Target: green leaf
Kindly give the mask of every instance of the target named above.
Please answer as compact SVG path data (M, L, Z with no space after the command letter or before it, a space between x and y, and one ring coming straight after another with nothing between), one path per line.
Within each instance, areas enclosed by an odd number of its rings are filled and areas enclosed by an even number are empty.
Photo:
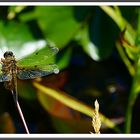
M72 97L61 91L59 91L46 87L35 82L34 81L34 86L40 91L44 94L40 95L40 96L44 96L42 98L44 99L43 102L45 102L45 94L48 96L49 96L59 101L69 107L86 115L90 117L94 116L93 115L94 110L90 107L79 101ZM102 122L104 122L104 124L105 124L110 128L114 128L114 130L117 129L116 131L118 131L118 129L114 127L116 127L116 124L110 120L106 118L106 117L101 114L100 115Z
M84 50L93 60L97 61L108 58L111 54L115 45L115 42L117 38L117 30L116 26L113 25L112 21L108 18L107 17L101 10L97 9L95 13L95 14L90 21L90 23L83 28L76 37L76 38L82 46Z
M23 14L20 19L23 21L28 21L34 19L38 21L39 26L44 34L46 38L56 43L57 47L62 49L64 47L72 40L74 39L77 33L82 31L85 26L88 26L87 33L87 38L83 38L81 39L86 40L87 43L83 45L84 49L89 55L89 56L95 60L98 60L106 58L111 54L115 43L114 30L115 30L113 25L112 24L110 18L106 19L107 16L98 8L96 7L71 7L73 6L65 7L61 7L63 6L57 7L56 6L50 7L46 6L44 7L35 7L35 10L27 14ZM108 28L106 26L107 24ZM110 40L111 37L111 42Z
M97 61L101 59L100 58L98 50L96 45L92 42L90 40L88 32L88 27L84 28L82 31L81 29L81 33L80 31L78 35L79 37L77 38L81 38L79 40L79 44L81 44L83 48L83 49L92 59Z
M19 13L27 7L25 6L10 6L8 9L8 14L7 18L10 20L13 20L11 19L15 18L16 14Z
M136 44L138 46L140 46L140 8L138 8L138 17L137 28L136 32L137 31Z
M0 57L2 57L4 52L8 50L9 50L13 51L17 58L19 58L23 56L22 52L24 47L25 43L29 42L34 41L34 40L27 26L24 24L19 23L15 22L9 22L6 24L3 23L5 22L0 21Z
M130 43L130 44L135 45L136 33L132 26L121 14L121 12L118 7L116 8L115 6L115 8L108 6L100 6L101 9L110 17L111 17L116 24L120 29L122 32L125 28L127 29L126 32L125 36L126 38Z
M64 104L55 99L50 96L44 94L40 91L38 91L38 99L41 104L48 113L51 114L51 119L54 126L57 131L61 133L70 133L87 132L92 129L91 126L91 121L86 119L83 119L80 113L74 110L73 110ZM78 115L78 119L77 121L77 117ZM83 126L85 127L82 127Z
M50 40L55 43L58 47L59 48L63 48L73 37L78 28L79 28L80 24L75 18L74 15L74 7L68 6L48 6L37 6L39 7L35 7L35 11L31 13L28 14L30 15L23 15L22 14L21 19L27 20L28 18L24 18L29 16L29 19L31 19L36 18L38 23L46 38Z

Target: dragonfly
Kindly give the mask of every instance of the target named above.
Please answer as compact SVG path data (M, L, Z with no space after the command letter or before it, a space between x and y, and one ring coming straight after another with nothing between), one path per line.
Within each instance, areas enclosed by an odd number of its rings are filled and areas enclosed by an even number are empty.
M0 77L0 82L4 82L4 84L5 88L15 92L16 94L15 99L17 99L17 79L21 79L23 80L28 79L32 79L45 76L50 74L52 73L56 73L56 75L59 71L59 70L56 64L45 64L48 58L58 52L58 48L54 47L50 47L49 50L47 47L47 49L45 48L40 51L38 51L34 52L31 56L28 56L20 60L16 60L15 56L12 51L6 51L3 56L5 58L1 58ZM38 62L36 58L40 58Z
M21 80L32 79L42 77L53 73L57 74L59 71L59 70L56 64L49 63L46 61L50 59L49 58L58 52L58 48L54 47L51 46L51 47L44 48L38 51L36 51L31 55L27 55L25 58L17 60L13 52L11 51L6 51L1 59L0 64L0 82L4 82L4 84L5 88L11 91L15 102L19 111L20 112L22 113L18 102L17 87L17 79L23 79ZM22 120L27 131L25 131L29 133L28 129L26 128L27 126L25 121L24 120L23 115L21 115ZM39 57L39 61L38 59Z

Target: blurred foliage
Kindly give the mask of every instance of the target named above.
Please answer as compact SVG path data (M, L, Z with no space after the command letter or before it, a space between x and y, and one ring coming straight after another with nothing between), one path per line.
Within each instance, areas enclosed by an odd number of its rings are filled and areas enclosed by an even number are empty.
M140 62L139 58L140 48L139 50L140 42L139 36L140 28L139 24L140 20L140 11L139 7L98 6L0 6L0 55L1 57L6 50L12 50L22 66L29 64L30 67L37 63L41 65L52 64L57 64L60 70L60 73L56 75L52 74L50 76L33 80L18 80L18 89L20 102L31 133L89 133L92 128L93 102L98 99L101 109L101 116L102 124L101 133L122 133L139 132L139 127L132 117L137 111L133 112L133 109L140 91L139 84L140 73L139 68ZM1 100L6 98L10 104L5 104L3 100L2 100L0 109L1 116L8 110L13 119L9 118L5 124L7 126L0 130L1 133L13 132L14 134L16 128L17 133L24 133L22 129L15 113L17 111L10 107L13 102L9 101L12 97L8 94L3 94L8 92L1 86ZM59 52L49 49L49 41L59 49ZM38 57L34 57L36 52L40 52ZM10 125L6 123L10 120L11 121ZM9 125L9 130L5 128ZM13 121L15 122L15 128L14 126Z

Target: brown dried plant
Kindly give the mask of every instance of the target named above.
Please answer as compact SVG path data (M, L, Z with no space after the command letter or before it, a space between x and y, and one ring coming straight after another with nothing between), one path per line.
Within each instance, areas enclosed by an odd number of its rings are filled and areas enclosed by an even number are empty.
M101 122L101 121L99 113L99 104L97 100L94 102L95 109L93 114L92 123L93 129L94 127L95 134L100 134Z

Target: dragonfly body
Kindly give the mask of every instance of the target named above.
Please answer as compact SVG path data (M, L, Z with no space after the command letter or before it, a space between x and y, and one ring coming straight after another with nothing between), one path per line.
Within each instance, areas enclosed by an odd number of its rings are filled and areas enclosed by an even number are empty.
M1 58L2 67L3 77L3 81L5 81L4 84L5 82L4 86L5 84L6 89L8 89L12 91L15 91L17 86L17 76L16 78L17 73L17 69L15 57L11 51L8 51L4 53L4 58L5 59Z

